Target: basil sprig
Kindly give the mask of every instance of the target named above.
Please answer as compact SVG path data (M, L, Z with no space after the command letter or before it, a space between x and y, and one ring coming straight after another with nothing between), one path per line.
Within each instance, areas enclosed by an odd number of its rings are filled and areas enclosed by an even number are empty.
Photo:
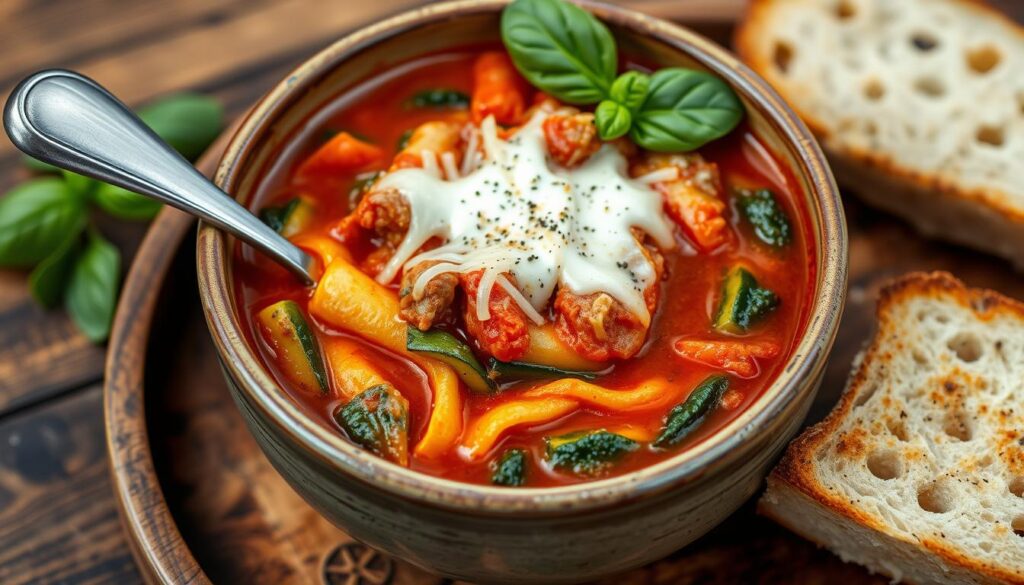
M76 325L91 341L100 342L108 337L120 283L121 261L119 250L104 239L89 221L90 204L117 218L135 220L149 220L161 209L160 204L122 188L107 184L25 157L25 164L31 171L48 174L20 184L0 200L0 268L33 268L29 275L29 291L37 302L47 308L55 307L62 301ZM223 128L223 111L219 103L209 97L183 94L163 99L139 111L139 116L161 137L188 159L195 160Z
M637 71L628 71L616 77L618 58L616 44L609 30L592 14L564 0L515 0L503 10L501 25L503 41L517 69L534 86L563 101L578 105L596 104L595 124L602 140L611 140L627 134L638 145L651 151L682 152L693 150L732 131L742 118L745 110L737 95L724 81L706 72L680 68L661 69L649 76Z

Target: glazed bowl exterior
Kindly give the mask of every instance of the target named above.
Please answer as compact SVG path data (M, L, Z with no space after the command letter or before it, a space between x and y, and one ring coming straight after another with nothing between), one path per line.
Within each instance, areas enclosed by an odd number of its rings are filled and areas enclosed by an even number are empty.
M413 564L449 577L487 583L575 582L601 577L654 561L693 541L727 517L758 490L771 464L800 426L819 385L845 300L847 251L845 224L835 184L817 144L797 117L764 82L723 49L684 28L617 7L590 3L584 5L609 24L623 53L645 55L652 63L708 69L728 81L746 103L750 128L789 166L803 191L813 227L816 287L803 339L781 375L750 408L710 438L665 461L622 476L566 487L506 489L459 483L410 471L367 453L308 416L271 378L245 334L231 276L234 240L211 226L201 226L198 238L198 274L206 318L233 395L252 432L273 465L310 504L354 538ZM288 142L317 111L376 72L424 54L496 40L503 0L464 0L433 5L396 16L345 37L301 65L259 103L237 131L219 166L215 182L245 204L250 204L262 177Z

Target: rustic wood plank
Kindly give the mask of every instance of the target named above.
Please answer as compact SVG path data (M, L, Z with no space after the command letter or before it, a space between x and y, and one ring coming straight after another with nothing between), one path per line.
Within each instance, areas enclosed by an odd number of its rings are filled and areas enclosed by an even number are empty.
M102 422L101 387L95 385L82 392L0 421L0 582L9 585L36 583L132 583L140 580L118 521L116 509L110 488Z

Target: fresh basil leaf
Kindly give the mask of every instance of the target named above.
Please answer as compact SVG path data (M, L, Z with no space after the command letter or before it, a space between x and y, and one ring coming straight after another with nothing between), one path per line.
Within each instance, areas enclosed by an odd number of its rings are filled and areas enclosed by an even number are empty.
M91 197L99 183L93 179L67 170L61 170L62 175L69 188L80 197L87 198Z
M101 182L94 195L94 200L97 205L106 212L115 217L128 220L151 220L162 208L162 204L152 199L142 196L123 188Z
M578 6L562 0L516 0L502 10L501 31L503 42L518 70L531 84L563 101L574 104L593 104L607 97L617 69L617 51L615 42L609 30L595 17Z
M743 105L733 90L722 80L706 72L677 68L657 70L651 77L649 90L646 98L635 116L630 136L640 146L649 150L665 152L681 152L690 151L727 134L738 124L744 113Z
M469 107L470 101L470 97L465 93L449 89L432 89L419 92L409 100L408 105L415 108L448 109L463 109Z
M119 286L121 260L119 250L95 232L90 232L87 245L76 259L67 288L65 299L65 306L79 329L93 342L102 342L108 337L115 308Z
M62 244L52 253L35 267L29 276L29 289L32 296L43 307L52 308L58 304L62 297L71 274L77 255L81 238L81 233L86 222L83 215L82 221L67 236Z
M31 180L16 187L0 200L0 266L11 267L29 267L50 256L63 242L67 234L82 222L85 215L84 199L74 193L64 180L53 177Z
M193 94L179 94L164 98L138 111L139 117L159 136L187 159L191 161L197 159L219 134L223 126L223 108L217 101L209 97Z
M621 104L630 110L630 112L636 112L643 103L647 95L650 85L650 77L643 73L636 71L628 71L619 76L613 83L610 89L610 99Z
M61 172L59 168L50 164L37 159L28 155L22 155L22 162L24 166L33 171L39 173L56 173Z
M614 101L608 100L603 100L596 108L594 121L601 139L607 141L616 139L626 134L629 130L632 123L632 115L627 107Z

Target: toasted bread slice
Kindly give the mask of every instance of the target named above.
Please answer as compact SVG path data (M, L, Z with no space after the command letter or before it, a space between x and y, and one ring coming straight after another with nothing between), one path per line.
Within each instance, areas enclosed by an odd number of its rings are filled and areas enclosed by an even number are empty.
M780 92L819 137L839 181L873 205L904 217L926 235L957 242L1007 258L1024 270L1024 133L1024 29L978 0L753 0L734 41L739 55Z
M795 440L768 479L768 489L759 503L759 511L847 560L907 583L1024 583L1024 305L989 291L969 290L947 273L910 274L884 288L878 306L878 329L870 346L861 354L844 396L828 417Z

